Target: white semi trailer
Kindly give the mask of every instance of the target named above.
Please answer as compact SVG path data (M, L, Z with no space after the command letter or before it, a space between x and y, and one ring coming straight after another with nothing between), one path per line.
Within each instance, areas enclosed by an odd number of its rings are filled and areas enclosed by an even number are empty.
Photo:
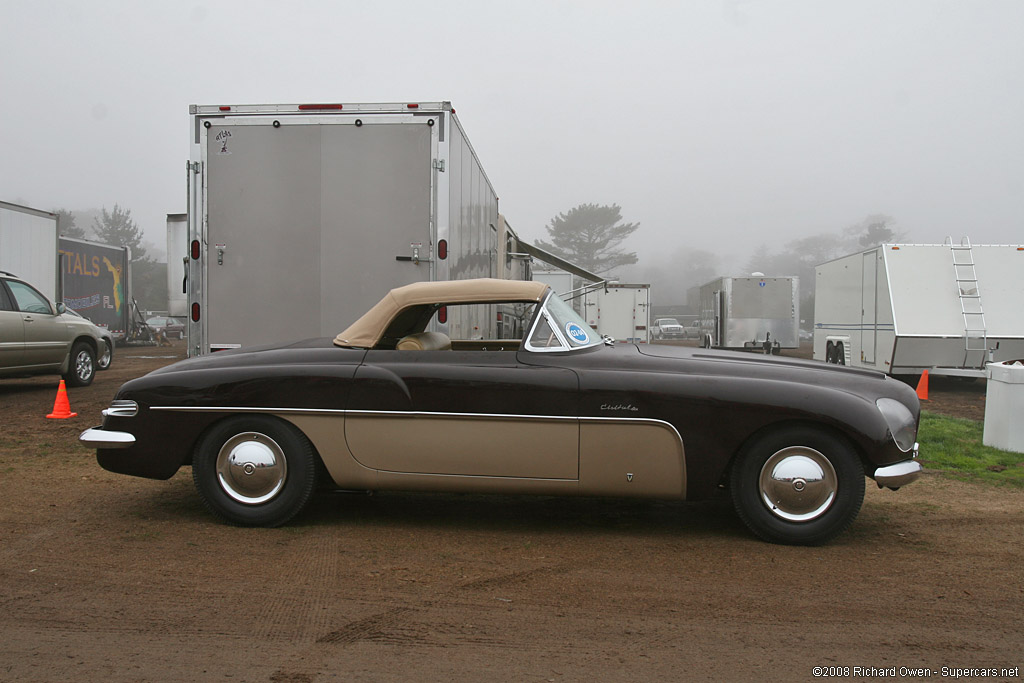
M58 283L58 223L56 214L36 209L0 201L0 270L11 273L29 282L52 301L60 301Z
M187 268L190 354L307 337L337 335L392 288L413 282L484 277L527 279L526 260L513 258L517 239L498 212L498 198L449 101L372 104L192 105L188 208L189 259ZM499 311L478 306L434 321L434 328L462 338L496 337Z
M1024 306L1020 305L1024 287L1024 245L973 245L966 238L958 244L949 239L943 244L885 244L816 266L814 345L814 358L822 361L881 370L890 374L919 374L925 370L937 375L984 377L985 362L1024 359Z
M648 343L650 339L649 325L650 307L650 284L625 284L608 282L587 290L583 297L583 316L594 330L601 336L608 336L618 342L633 343Z
M756 274L748 277L719 277L700 287L700 338L702 347L743 350L755 350L777 354L783 349L799 348L799 277L768 277Z

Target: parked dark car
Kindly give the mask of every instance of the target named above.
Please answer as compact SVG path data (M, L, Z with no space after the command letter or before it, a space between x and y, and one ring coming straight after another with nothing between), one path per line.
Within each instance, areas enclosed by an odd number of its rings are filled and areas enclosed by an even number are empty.
M615 496L700 500L728 488L738 514L756 535L773 542L821 544L845 529L856 517L864 495L865 475L894 490L917 478L918 397L910 387L883 374L808 361L678 347L607 343L543 283L470 280L414 284L396 289L335 339L312 339L283 345L227 351L182 361L124 384L104 416L103 425L83 432L81 442L97 449L98 464L110 471L165 480L189 464L200 495L211 512L234 524L271 526L286 523L305 507L319 482L339 488ZM447 319L458 314L458 305L512 303L530 313L522 340L450 340L435 318L442 305Z
M70 386L86 386L92 383L97 369L107 369L112 361L114 342L111 334L69 309L62 303L55 304L28 282L10 273L0 271L0 377L42 374L61 374Z
M155 316L146 320L146 323L151 329L156 336L163 335L168 338L181 339L185 336L186 323L185 319L167 316Z

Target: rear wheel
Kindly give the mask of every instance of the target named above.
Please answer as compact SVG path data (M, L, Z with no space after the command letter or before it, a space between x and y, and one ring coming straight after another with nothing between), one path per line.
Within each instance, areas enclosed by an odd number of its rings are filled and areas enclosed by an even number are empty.
M836 364L842 365L846 365L845 352L844 342L838 342L835 347L834 355Z
M96 360L97 368L99 370L107 370L111 365L113 353L113 349L110 343L105 340L101 343L100 352Z
M79 387L87 386L92 383L96 370L95 354L91 346L83 341L78 341L72 348L68 371L63 377L70 386Z
M731 493L736 511L745 524L759 537L770 542L798 545L815 545L827 542L846 529L857 516L863 501L865 487L863 469L859 459L850 446L838 436L810 428L794 427L770 433L756 441L740 455L731 472Z
M287 523L307 505L316 486L317 472L317 458L308 440L295 427L278 419L264 416L241 416L219 423L202 439L193 457L193 478L197 489L208 509L219 517L237 525L274 527Z

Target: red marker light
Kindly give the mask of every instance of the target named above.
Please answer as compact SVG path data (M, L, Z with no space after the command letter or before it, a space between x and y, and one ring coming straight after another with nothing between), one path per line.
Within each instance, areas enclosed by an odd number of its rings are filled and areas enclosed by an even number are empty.
M219 109L221 111L230 111L232 107L228 106L220 106Z
M193 240L191 243L190 253L192 260L198 260L200 257L200 244L198 240Z
M200 307L199 303L193 303L191 309L191 318L193 322L198 322L200 319Z
M419 108L419 104L418 104L411 103L406 105L408 109L415 109Z
M442 239L438 241L438 256L439 260L445 260L447 257L447 248L448 250L447 240Z
M328 110L342 110L344 105L338 104L306 104L304 105L299 105L298 108L301 111Z
M437 316L439 323L444 324L447 322L447 306L443 306L438 309Z

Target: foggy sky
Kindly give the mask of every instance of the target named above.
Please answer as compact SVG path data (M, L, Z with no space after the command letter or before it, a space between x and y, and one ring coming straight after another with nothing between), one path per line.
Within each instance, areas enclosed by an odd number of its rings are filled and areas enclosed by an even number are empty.
M1024 1L701 2L406 2L151 2L0 0L0 199L47 210L127 207L161 252L165 214L184 211L189 104L451 101L500 196L500 209L521 236L538 240L550 218L581 203L620 204L624 219L642 226L626 246L653 266L681 248L705 248L741 263L762 243L778 244L811 234L835 232L872 214L889 214L913 242L941 242L946 235L969 235L974 242L1024 242Z

